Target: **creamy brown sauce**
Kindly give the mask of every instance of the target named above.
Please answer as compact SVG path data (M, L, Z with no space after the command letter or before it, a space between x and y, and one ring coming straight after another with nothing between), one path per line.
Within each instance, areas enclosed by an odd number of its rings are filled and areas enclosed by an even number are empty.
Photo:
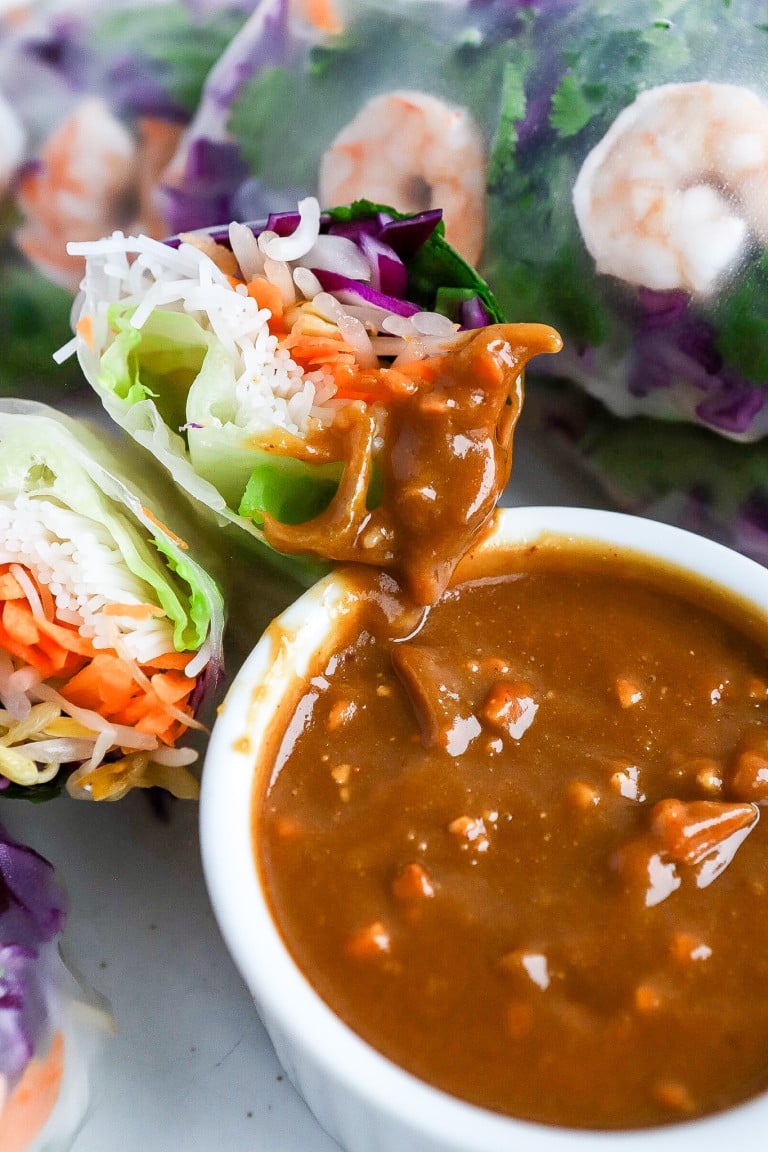
M498 324L465 335L451 351L419 363L419 378L409 377L392 369L374 370L375 388L385 397L381 403L349 405L330 427L302 441L292 438L284 443L285 452L314 463L346 462L337 494L323 513L309 522L291 527L265 515L264 530L268 542L281 552L309 554L323 559L370 564L397 572L412 598L423 605L434 601L446 585L456 565L491 516L511 473L513 434L523 402L523 367L536 354L558 352L562 342L554 329L538 324ZM381 499L374 508L369 507L374 461L381 474Z
M385 611L364 610L325 667L315 669L273 762L262 765L254 812L256 855L276 921L297 963L330 1006L374 1047L431 1084L491 1109L552 1124L592 1128L643 1127L723 1109L768 1087L768 820L758 818L768 799L768 628L741 609L674 572L659 573L634 557L544 548L507 556L507 573L474 579L446 592L414 638L394 644L387 580L371 574L367 597Z

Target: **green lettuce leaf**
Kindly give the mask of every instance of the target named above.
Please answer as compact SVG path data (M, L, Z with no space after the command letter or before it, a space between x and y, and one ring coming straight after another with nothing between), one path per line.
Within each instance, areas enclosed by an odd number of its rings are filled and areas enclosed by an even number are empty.
M105 527L126 568L145 584L149 600L159 605L173 625L174 645L177 651L196 651L214 629L220 632L224 621L220 595L212 578L189 556L174 534L163 529L156 501L134 484L129 485L115 469L114 455L94 433L43 406L9 401L0 403L0 499L15 497L18 493L50 498L82 518L84 534L93 520Z

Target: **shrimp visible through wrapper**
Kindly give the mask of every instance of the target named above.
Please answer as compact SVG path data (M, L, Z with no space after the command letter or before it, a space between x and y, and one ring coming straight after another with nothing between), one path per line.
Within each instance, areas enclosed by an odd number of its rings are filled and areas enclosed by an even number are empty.
M618 116L605 136L585 159L574 186L573 203L583 239L599 271L655 290L683 289L695 294L710 295L739 264L751 240L768 246L768 106L752 92L742 86L705 82L661 85L644 92Z
M81 261L66 254L66 241L96 238L107 230L115 216L115 205L131 182L136 156L135 145L128 131L114 117L103 100L86 99L50 136L36 161L20 178L17 199L26 220L16 234L18 247L49 279L75 291L82 276Z
M466 109L449 105L426 92L401 90L372 97L339 133L322 159L319 174L319 197L323 205L346 204L362 197L388 205L410 214L435 207L442 208L447 240L470 264L476 264L482 253L485 229L485 196L486 158L483 134Z

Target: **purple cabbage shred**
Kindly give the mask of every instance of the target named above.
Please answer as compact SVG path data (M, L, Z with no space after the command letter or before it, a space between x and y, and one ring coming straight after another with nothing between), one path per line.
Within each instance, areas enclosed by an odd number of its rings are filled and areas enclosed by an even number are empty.
M45 1032L47 1021L45 973L41 960L42 951L62 931L65 920L65 899L51 865L34 850L15 841L0 827L0 1074L12 1081L20 1075Z

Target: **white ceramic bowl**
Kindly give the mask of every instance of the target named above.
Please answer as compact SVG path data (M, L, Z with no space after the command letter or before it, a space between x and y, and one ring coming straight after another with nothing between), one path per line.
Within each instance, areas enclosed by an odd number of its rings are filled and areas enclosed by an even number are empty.
M254 770L268 732L283 725L293 708L301 682L316 653L332 647L335 621L347 610L345 581L334 573L309 590L270 627L234 680L213 731L205 761L201 803L201 843L204 869L213 907L226 943L252 995L282 1065L322 1126L349 1152L619 1152L763 1152L768 1146L768 1094L710 1118L652 1129L598 1133L548 1127L505 1117L463 1102L425 1084L380 1055L339 1020L316 993L290 957L270 914L255 868L251 818ZM495 532L482 544L482 552L532 543L544 536L603 542L655 557L708 579L748 601L768 616L768 573L761 566L710 541L666 525L616 513L575 508L516 508L501 510Z

